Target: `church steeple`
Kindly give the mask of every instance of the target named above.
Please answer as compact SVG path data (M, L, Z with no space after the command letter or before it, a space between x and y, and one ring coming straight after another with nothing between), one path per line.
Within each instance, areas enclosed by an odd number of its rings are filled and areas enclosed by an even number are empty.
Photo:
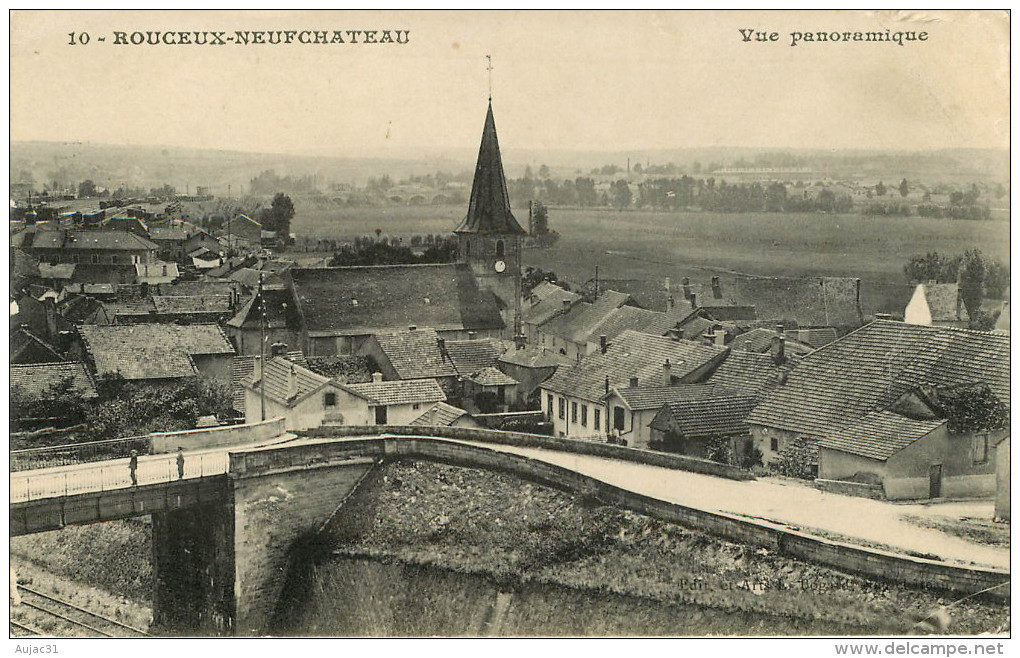
M511 212L509 200L490 99L479 151L467 215L461 224L455 229L455 233L470 233L486 235L526 234Z

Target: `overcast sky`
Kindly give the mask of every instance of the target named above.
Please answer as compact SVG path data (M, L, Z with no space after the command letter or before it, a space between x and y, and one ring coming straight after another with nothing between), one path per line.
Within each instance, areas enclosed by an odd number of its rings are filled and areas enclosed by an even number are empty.
M265 152L324 150L398 156L405 147L477 147L487 96L486 54L492 54L494 108L502 145L519 149L614 150L725 146L845 149L1009 148L1009 24L1002 13L726 12L623 13L201 12L59 12L15 12L11 20L11 139L178 146ZM183 30L410 30L407 45L126 46L113 44L115 32ZM926 43L808 43L790 47L790 32L880 30L929 32ZM740 27L779 32L778 43L743 43ZM89 45L68 46L71 32L89 32Z

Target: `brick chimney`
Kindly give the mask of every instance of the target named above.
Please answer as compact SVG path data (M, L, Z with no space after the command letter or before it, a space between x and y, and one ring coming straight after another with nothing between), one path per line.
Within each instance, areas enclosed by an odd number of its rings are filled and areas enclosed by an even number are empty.
M663 364L663 375L664 385L668 386L672 385L672 365L668 357Z

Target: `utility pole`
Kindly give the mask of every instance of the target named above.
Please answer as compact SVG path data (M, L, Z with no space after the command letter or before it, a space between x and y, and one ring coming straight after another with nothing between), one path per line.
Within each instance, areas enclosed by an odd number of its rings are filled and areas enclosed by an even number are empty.
M259 271L259 277L258 296L259 300L260 322L260 387L261 421L266 421L265 398L265 387L266 365L265 345L266 341L265 326L265 308L263 292L263 272Z

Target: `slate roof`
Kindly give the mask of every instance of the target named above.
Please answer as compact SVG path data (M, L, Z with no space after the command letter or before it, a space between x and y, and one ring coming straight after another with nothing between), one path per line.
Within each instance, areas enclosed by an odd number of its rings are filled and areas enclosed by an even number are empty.
M663 413L667 413L684 438L697 439L748 434L749 430L747 416L756 403L756 398L749 396L724 396L670 402L665 408ZM662 420L658 414L652 422L658 427Z
M557 352L545 349L539 346L532 346L523 350L509 349L498 358L498 362L529 368L544 368L561 366L565 365L569 366L574 365L577 361Z
M420 416L409 422L409 426L450 426L459 419L469 415L467 411L443 402L438 402ZM435 414L433 418L433 409Z
M77 362L54 362L39 364L15 364L10 366L10 385L12 389L16 388L23 394L33 399L43 399L49 396L53 387L61 385L66 381L70 381L70 392L84 399L90 399L98 397L96 385L83 363Z
M918 284L924 293L931 314L932 322L944 322L969 321L969 316L963 304L959 302L959 285L955 283Z
M636 375L640 381L661 381L665 359L670 359L672 374L680 380L713 361L722 357L728 348L703 345L689 341L679 341L628 330L611 341L605 354L598 350L585 356L572 367L563 366L542 385L543 389L593 401L599 401L606 392L605 381L608 376L610 388L627 386L631 377Z
M583 302L576 304L567 312L553 318L541 326L542 333L561 338L576 343L586 343L592 338L594 329L603 322L612 311L626 304L630 301L629 295L613 291L605 291L592 303ZM596 334L594 341L600 340Z
M433 379L417 379L415 380L406 380L360 383L346 385L347 389L354 391L363 396L375 400L377 404L386 405L409 404L413 403L430 404L446 400L446 396L439 384Z
M495 367L489 366L467 377L467 379L480 386L510 386L518 384L517 380L502 372Z
M819 437L825 436L831 429L851 423L869 413L883 409L907 392L923 385L948 386L971 383L985 383L1004 404L1009 404L1009 337L1005 335L945 327L928 327L879 319L803 357L784 385L779 387L751 414L750 421L755 424L785 429Z
M730 392L713 383L702 384L680 384L655 386L621 387L612 389L611 394L615 393L623 399L631 410L636 411L654 409L659 409L665 404L682 400L689 400L716 397Z
M127 380L176 378L195 375L197 371L191 356L196 355L234 355L234 349L220 327L214 324L177 325L173 324L134 324L130 325L80 325L78 331L83 345L93 362L98 375L118 373Z
M518 234L522 235L526 233L512 214L503 170L491 103L490 101L487 112L474 176L467 215L455 232L486 234Z
M506 349L504 342L497 339L485 339L446 341L447 353L458 374L463 376L475 373L486 367L493 366Z
M714 383L740 394L760 397L779 384L783 373L789 370L790 366L781 367L776 365L771 355L735 350L731 348L729 354L710 376L709 382Z
M438 344L439 336L433 328L420 328L413 331L384 332L375 334L375 340L401 380L441 377L452 377L457 375L457 371L452 360L441 351Z
M827 448L876 460L884 461L897 452L905 448L915 441L925 436L947 422L941 419L927 420L917 420L905 417L890 411L877 411L866 415L855 422L830 430L818 444L820 448Z
M426 326L441 330L474 330L501 329L505 326L491 293L479 289L476 279L467 264L441 264L327 268L292 268L288 274L292 278L305 328L311 335L357 335L412 326Z

